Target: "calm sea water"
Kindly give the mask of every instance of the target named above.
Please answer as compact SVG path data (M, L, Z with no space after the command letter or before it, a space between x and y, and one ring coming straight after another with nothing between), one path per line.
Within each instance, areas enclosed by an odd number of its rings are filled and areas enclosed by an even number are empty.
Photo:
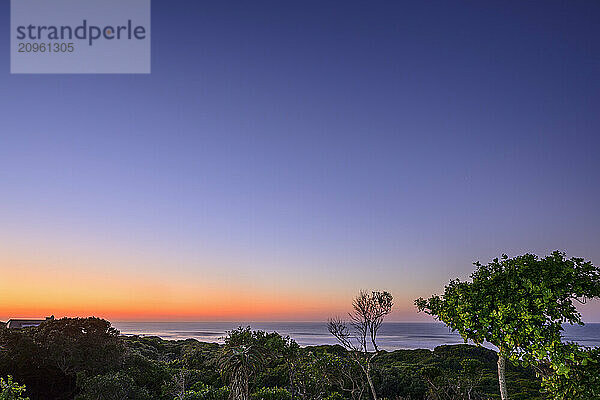
M274 322L270 323L260 322L116 322L112 324L125 335L158 336L162 338L175 340L191 338L206 342L221 342L226 331L234 329L240 326L249 326L253 329L258 329L271 332L275 331L284 336L289 336L302 346L328 344L336 344L335 339L328 333L326 323L320 322ZM415 349L420 348L431 349L443 344L456 344L464 343L458 334L450 332L445 325L438 323L384 323L379 333L379 343L382 348L387 350L402 349ZM600 346L600 324L587 324L583 326L565 326L564 338L569 341L574 341L586 346Z

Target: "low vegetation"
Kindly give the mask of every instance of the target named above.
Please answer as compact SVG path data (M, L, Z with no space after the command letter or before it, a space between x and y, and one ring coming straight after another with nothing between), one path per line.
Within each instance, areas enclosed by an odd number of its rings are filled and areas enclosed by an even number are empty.
M46 322L39 327L20 330L0 329L0 340L6 350L0 353L0 376L11 375L16 382L26 385L27 391L18 393L33 400L69 399L86 400L176 400L219 400L246 398L271 400L314 399L333 400L370 398L370 391L364 375L347 350L338 345L328 346L299 347L294 341L276 334L242 328L228 333L226 344L203 343L195 340L168 341L155 337L120 337L104 320L89 319L68 319ZM373 383L380 397L390 399L498 399L498 386L495 377L496 353L485 348L468 345L439 346L434 350L399 350L392 352L380 351L372 366ZM510 365L507 372L514 399L542 399L539 382L532 369Z

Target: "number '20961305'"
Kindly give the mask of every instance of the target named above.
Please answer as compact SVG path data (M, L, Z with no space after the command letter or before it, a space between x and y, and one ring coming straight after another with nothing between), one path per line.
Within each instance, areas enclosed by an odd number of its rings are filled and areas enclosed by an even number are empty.
M71 53L75 51L74 43L34 43L22 42L18 44L18 52L23 53L29 53L31 52L35 53L39 52L46 53Z

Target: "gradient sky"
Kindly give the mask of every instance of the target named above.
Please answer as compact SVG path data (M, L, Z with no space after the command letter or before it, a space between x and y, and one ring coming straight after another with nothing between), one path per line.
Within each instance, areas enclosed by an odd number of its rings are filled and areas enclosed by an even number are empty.
M441 291L450 278L469 276L473 261L531 252L543 255L557 249L600 263L600 1L481 2L473 1L355 2L214 2L153 0L152 75L9 75L9 28L0 37L0 317L97 315L115 320L319 320L348 310L352 296L361 288L387 289L396 297L393 320L427 320L412 307L412 299ZM582 308L586 321L600 321L600 302ZM9 26L9 1L0 2L1 26Z

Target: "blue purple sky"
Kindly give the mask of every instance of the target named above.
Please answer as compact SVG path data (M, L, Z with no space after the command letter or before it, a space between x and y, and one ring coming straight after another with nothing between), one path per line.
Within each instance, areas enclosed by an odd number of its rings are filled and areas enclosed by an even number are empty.
M473 261L531 252L542 255L557 249L600 263L600 3L596 1L482 2L471 1L357 2L172 2L153 0L152 75L9 75L9 28L0 38L0 196L0 316L97 315L112 319L253 320L320 320L349 309L351 298L360 288L387 289L397 298L393 320L423 320L412 307L412 299L441 291L448 279L469 276ZM599 302L582 308L586 321L600 321ZM1 2L0 17L8 28L9 3Z

